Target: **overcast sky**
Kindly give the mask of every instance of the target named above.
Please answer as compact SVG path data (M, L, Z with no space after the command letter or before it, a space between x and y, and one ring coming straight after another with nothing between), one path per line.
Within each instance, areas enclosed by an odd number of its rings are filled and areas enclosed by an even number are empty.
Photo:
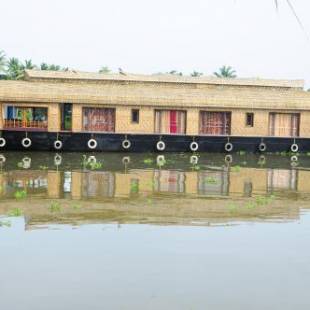
M306 79L310 86L310 42L296 21L285 0L279 0L281 6L277 13L273 0L109 0L1 0L0 50L4 50L8 55L24 59L32 58L35 63L45 62L58 64L79 70L96 71L104 64L115 70L119 67L128 72L143 73L165 72L174 69L188 73L195 69L210 75L220 66L225 64L233 66L241 77L298 78ZM310 0L291 0L304 24L306 30L310 35Z

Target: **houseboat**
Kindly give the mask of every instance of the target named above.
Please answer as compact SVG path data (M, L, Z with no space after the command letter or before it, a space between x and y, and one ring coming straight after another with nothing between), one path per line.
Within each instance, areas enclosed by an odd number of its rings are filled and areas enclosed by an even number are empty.
M59 152L63 151L98 152L104 151L125 152L234 152L242 151L255 152L310 152L310 93L304 90L304 82L300 80L234 79L226 79L207 77L191 77L168 75L100 74L70 71L66 72L27 70L23 81L0 81L0 151L10 150L49 151Z

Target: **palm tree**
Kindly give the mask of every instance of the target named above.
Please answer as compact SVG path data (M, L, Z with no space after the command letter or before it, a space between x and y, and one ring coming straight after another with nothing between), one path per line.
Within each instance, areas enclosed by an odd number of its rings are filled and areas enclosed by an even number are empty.
M219 70L218 72L214 72L214 75L219 78L235 78L237 77L236 72L231 66L222 66Z
M103 66L99 71L99 73L106 74L112 73L111 72L111 71L108 66Z
M53 64L50 64L50 65L44 62L42 64L41 62L39 69L40 67L40 70L56 71L60 71L60 70L64 71L68 71L68 68L61 68L61 66Z
M177 75L181 76L184 74L181 72L176 71L178 70L172 70L169 72L167 72L168 74L173 75Z
M24 70L26 69L33 70L31 69L36 69L37 67L36 65L32 63L32 60L28 59L30 60L25 60L24 65L23 63Z
M22 63L17 58L13 57L9 59L9 60L7 63L7 67L6 71L7 75L7 78L13 80L20 79L23 77L24 73L24 67Z
M194 70L191 74L192 77L199 77L203 75L203 73L199 72Z

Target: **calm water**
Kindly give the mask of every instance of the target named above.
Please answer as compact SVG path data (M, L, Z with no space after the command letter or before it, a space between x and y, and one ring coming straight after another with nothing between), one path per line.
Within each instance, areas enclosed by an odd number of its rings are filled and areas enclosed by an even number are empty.
M1 309L172 309L309 309L310 261L310 156L299 156L298 161L292 161L289 156L273 155L260 156L237 154L232 156L205 154L193 158L190 154L168 154L163 157L151 154L87 154L1 153L0 158L0 248L1 252L0 287Z

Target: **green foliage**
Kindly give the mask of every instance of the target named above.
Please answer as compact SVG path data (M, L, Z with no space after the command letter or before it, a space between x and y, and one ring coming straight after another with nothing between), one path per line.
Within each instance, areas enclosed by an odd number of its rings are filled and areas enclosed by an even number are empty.
M154 160L153 162L153 159L149 158L148 159L144 159L143 163L144 161L144 164L150 165L153 164Z
M238 165L234 166L231 167L231 172L240 172L241 171L241 167Z
M111 71L108 66L103 66L99 71L99 73L103 74L107 74L111 73Z
M213 177L208 177L204 179L204 183L209 184L217 184L218 183L216 179Z
M74 210L78 210L81 209L81 205L77 204L73 204L72 207Z
M52 202L50 206L49 207L50 212L55 213L60 212L61 210L61 206L59 202Z
M192 77L199 77L203 75L203 73L199 72L194 70L191 74Z
M218 72L214 72L214 75L219 78L235 78L237 77L236 72L231 66L225 66L225 65L220 68L219 68Z
M228 205L228 208L230 212L234 212L238 209L238 205L232 203Z
M40 165L39 168L41 170L47 170L48 168L48 166L42 165Z
M174 75L184 76L183 75L183 73L176 70L172 70L168 72L167 73L167 74Z
M15 208L11 210L10 210L8 214L8 216L13 217L18 217L23 215L22 210L19 208Z
M270 196L266 196L268 197L262 196L257 196L255 200L256 204L259 206L263 206L267 205L273 201L275 197L272 195Z
M130 186L130 192L133 194L135 194L139 192L139 185L138 181L135 181L131 183Z
M91 161L87 163L87 167L91 170L97 170L102 168L103 164L100 162L95 162Z
M14 193L14 197L18 200L19 200L23 199L27 197L27 191L25 190L18 190Z

